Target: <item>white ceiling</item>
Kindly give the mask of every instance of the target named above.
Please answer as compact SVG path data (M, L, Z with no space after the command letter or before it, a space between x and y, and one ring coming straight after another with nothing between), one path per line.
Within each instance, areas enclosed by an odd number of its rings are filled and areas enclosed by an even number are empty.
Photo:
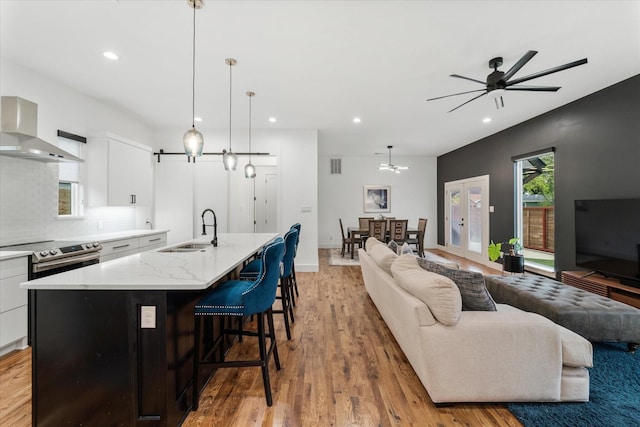
M440 155L640 73L640 1L221 1L205 0L205 7L197 11L196 114L205 120L197 126L207 136L207 131L228 128L229 71L224 58L233 57L239 62L233 70L233 127L248 127L248 89L257 92L253 100L253 128L318 129L320 155L370 155L394 144L394 156ZM191 48L193 11L184 0L20 1L0 0L2 56L88 94L140 115L151 127L181 136L191 125ZM426 103L426 98L482 88L478 83L448 77L454 73L482 80L491 72L487 63L492 57L503 56L505 72L528 50L540 51L515 77L523 76L586 57L589 64L530 81L524 84L563 86L557 93L507 92L503 109L497 111L492 100L485 96L447 115L448 110L476 95L469 94ZM102 57L103 50L114 50L122 59L113 63ZM481 123L484 116L494 119L490 124ZM359 125L351 122L356 115L363 120ZM267 122L270 116L278 117L277 124Z

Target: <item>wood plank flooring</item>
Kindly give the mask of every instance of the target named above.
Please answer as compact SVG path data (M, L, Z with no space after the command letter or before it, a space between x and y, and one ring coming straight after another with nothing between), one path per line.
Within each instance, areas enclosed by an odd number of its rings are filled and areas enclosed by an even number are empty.
M500 405L461 404L443 408L435 407L365 290L359 267L328 266L328 250L320 250L320 271L316 273L298 273L300 297L297 301L291 341L286 341L281 315L275 316L282 370L276 371L272 363L270 371L274 401L273 407L267 407L259 368L223 369L214 375L202 394L199 411L190 413L183 425L187 427L206 426L480 426L522 426L506 408ZM25 350L12 353L0 359L0 424L14 427L29 426L31 422L31 351ZM246 338L243 343L235 344L228 358L255 353L255 339ZM459 261L463 266L490 273L496 272L443 253L438 254Z

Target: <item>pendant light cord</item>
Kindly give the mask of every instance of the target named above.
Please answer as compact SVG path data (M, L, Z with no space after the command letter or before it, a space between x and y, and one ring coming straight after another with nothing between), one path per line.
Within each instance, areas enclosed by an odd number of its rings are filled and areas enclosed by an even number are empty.
M195 128L195 69L196 47L196 5L194 1L193 8L193 36L192 43L193 47L192 52L192 127Z
M230 83L229 88L229 150L231 153L231 136L232 130L231 132L232 116L232 70L233 64L231 61L229 64L229 79Z
M249 109L249 163L251 163L251 144L252 136L251 132L252 120L251 122L252 114L252 95L249 95L250 102Z

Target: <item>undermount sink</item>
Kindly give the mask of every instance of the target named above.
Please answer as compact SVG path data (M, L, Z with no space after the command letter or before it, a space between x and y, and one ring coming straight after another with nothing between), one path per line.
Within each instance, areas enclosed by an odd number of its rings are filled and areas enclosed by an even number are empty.
M202 251L208 247L213 246L209 243L189 243L170 248L163 249L158 252L193 252Z

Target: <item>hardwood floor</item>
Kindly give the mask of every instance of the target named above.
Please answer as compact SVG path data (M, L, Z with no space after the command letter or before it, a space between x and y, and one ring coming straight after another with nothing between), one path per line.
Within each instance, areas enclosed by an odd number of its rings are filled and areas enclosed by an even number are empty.
M320 250L320 273L298 273L300 297L297 301L291 341L286 340L281 316L275 317L282 370L278 371L271 365L271 378L274 401L273 407L267 407L259 368L223 369L214 375L202 394L199 411L190 413L183 425L187 427L204 426L507 426L522 426L503 405L461 404L443 408L436 408L378 313L364 287L359 267L328 266L328 250ZM31 351L26 349L0 358L0 424L14 427L29 426L31 422ZM248 338L232 349L229 358L256 350L255 340ZM438 253L448 258L455 258L466 269L472 265L445 253ZM497 273L480 266L472 266L478 271Z

